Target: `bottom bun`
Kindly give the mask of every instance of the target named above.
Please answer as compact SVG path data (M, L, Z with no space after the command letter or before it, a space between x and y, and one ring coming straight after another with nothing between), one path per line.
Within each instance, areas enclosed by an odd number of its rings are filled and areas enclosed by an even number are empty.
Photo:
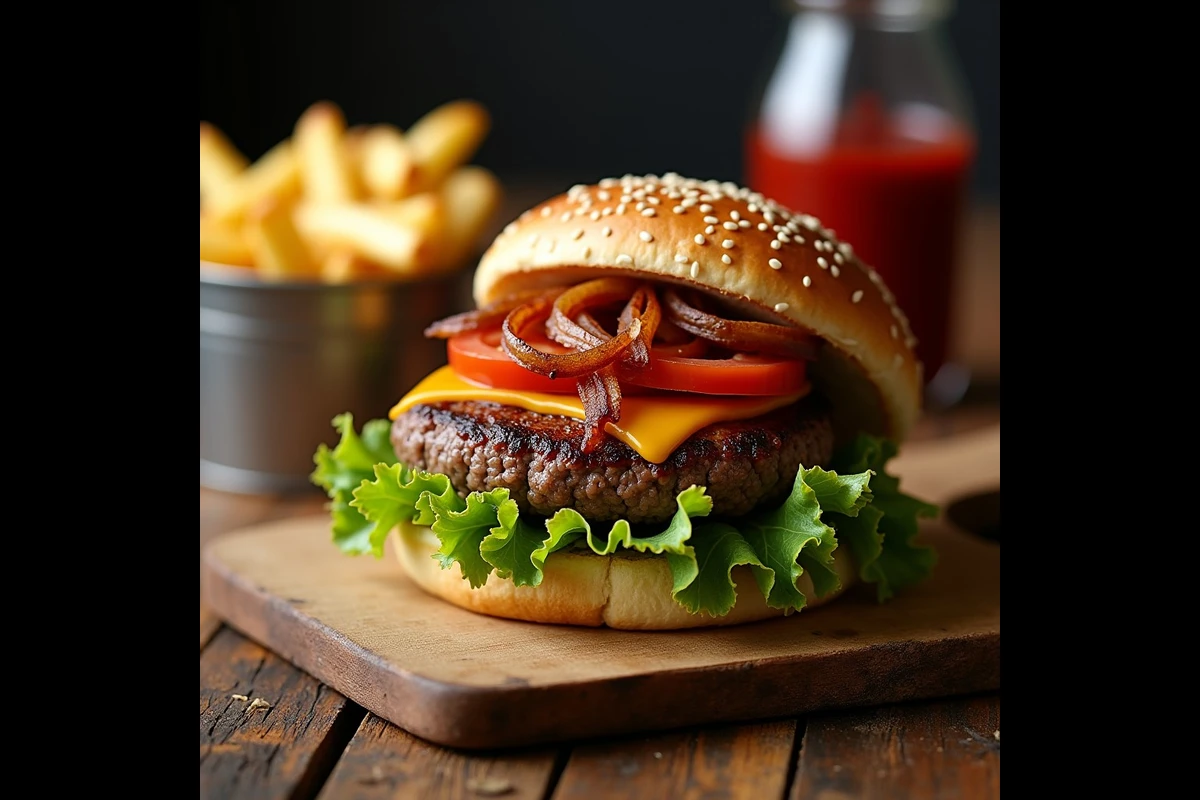
M736 566L731 575L737 587L737 603L725 617L690 613L672 598L672 576L665 558L629 551L608 556L576 551L558 551L545 564L543 581L538 587L517 586L492 574L484 585L474 590L463 577L457 563L444 570L433 556L441 544L430 528L401 522L393 536L394 552L407 574L425 591L461 608L488 615L535 622L608 627L633 630L662 630L742 624L784 615L783 610L768 608L749 567ZM856 570L845 548L836 549L833 561L842 587L818 599L808 575L802 575L796 587L809 598L807 609L832 601L856 581Z

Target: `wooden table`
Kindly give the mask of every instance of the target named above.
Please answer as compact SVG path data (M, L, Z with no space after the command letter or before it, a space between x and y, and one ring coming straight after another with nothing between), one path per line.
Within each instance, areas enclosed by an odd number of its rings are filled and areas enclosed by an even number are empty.
M458 752L426 743L376 716L219 621L200 600L200 794L202 798L412 797L513 798L748 798L982 798L999 796L1000 693L828 713L751 724L719 725L672 732L506 752ZM971 390L957 407L926 415L914 439L948 436L999 422L999 208L984 206L972 216L957 293L953 356L975 375ZM320 494L292 497L234 495L200 489L200 545L223 533L260 522L321 511L325 499ZM270 698L270 708L235 698L236 687L253 687L253 696Z

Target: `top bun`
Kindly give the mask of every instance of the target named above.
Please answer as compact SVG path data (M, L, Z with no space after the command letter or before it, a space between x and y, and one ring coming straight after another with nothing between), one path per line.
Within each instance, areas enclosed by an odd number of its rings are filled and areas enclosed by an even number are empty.
M902 441L920 414L923 379L910 326L880 276L813 216L795 213L757 193L728 182L700 181L669 174L604 179L593 185L580 185L521 214L498 236L481 259L474 277L474 300L481 306L517 291L570 284L608 274L635 274L696 288L718 296L754 319L793 324L816 333L828 342L810 372L815 386L831 400L835 429L844 438L862 430Z

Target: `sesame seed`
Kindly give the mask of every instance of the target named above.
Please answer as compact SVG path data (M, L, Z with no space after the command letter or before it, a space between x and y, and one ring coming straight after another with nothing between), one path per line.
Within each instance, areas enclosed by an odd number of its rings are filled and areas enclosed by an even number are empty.
M653 241L654 237L649 232L645 231L640 231L638 235L641 240L648 243Z
M760 223L758 223L757 228L760 231L764 231L768 230L768 225L764 222Z
M903 362L903 356L899 353L895 353L893 360L893 369L898 369L902 366Z
M647 202L652 205L659 205L661 202L660 198L652 196L646 198Z
M712 235L715 231L715 227L712 225L708 225L704 230L705 234Z
M714 225L718 223L719 219L714 216L709 215L702 218L705 223Z
M613 212L613 207L606 207L601 210L601 216L610 216Z
M553 212L549 206L546 206L541 209L541 215L544 217L548 217Z
M547 247L546 249L548 253L554 252L556 245L556 240L552 238L547 240Z
M712 212L713 208L710 204L706 203L700 203L699 210L703 213L707 213ZM709 198L701 197L702 200Z
M581 238L584 234L584 229L577 229L572 235L572 240L577 240Z
M773 239L770 243L770 247L775 250L779 250L782 246L780 241L777 239Z
M601 217L601 211L594 210L589 215L590 219L594 221L598 221Z
M699 196L700 201L711 201L715 199L712 194L704 193Z
M729 249L733 248L735 243L732 239L724 239L721 244L724 249Z
M619 254L616 258L616 264L621 265L633 264L633 259L629 255L625 254Z
M852 256L853 252L853 247L849 244L844 242L839 245L840 252L847 257Z
M730 210L730 218L735 222L739 221L741 217L740 218L740 213L736 210Z
M612 229L606 225L602 230L602 235L605 237L609 237L612 233Z
M781 302L774 305L774 310L781 313L785 311L789 308L789 304L785 302Z
M695 244L702 245L706 244L706 240L704 236L700 234L696 234L694 238Z
M681 253L677 253L673 259L678 263L687 263L687 256Z
M812 282L810 276L805 275L802 279L802 283L806 288L811 287Z
M754 203L749 203L747 207L748 211L752 213L756 213L759 210L757 205Z
M768 262L769 266L773 269L778 270L782 269L782 265L781 261L775 258L771 258Z
M585 246L582 252L582 258L586 259L590 257L592 251L591 250L590 246Z
M726 221L728 222L723 223L723 227L727 230L731 230L734 231L738 229L738 226L736 222Z
M668 191L667 192L667 197L674 200L676 199L680 199L682 195L681 195L679 191L673 189Z
M610 200L611 195L608 191L602 190L597 193L598 199L602 201L606 201Z
M840 264L844 263L844 258L841 252L836 252L833 257L836 263Z
M675 205L672 210L674 214L681 214L685 213L685 208L681 205Z
M628 194L622 194L619 199L619 203L627 203L631 202L633 198Z
M795 242L802 245L805 244L806 240L803 236L792 236Z
M690 268L690 276L695 280L698 276L699 270L699 264L697 261L693 261Z
M860 302L863 298L864 294L863 290L859 289L854 291L851 297L852 303L856 304Z
M641 211L643 216L648 217L652 217L656 216L656 210L652 207L647 207Z
M834 278L838 278L840 275L840 270L837 265L833 265L829 268L831 273Z
M625 203L620 203L616 206L615 213L619 215L624 214L627 207Z
M646 208L646 203L642 201L638 201L635 206L635 210L640 212Z
M506 225L504 230L506 234L512 234L516 232L517 228L516 223L510 223Z
M566 222L570 221L571 217L571 212L564 212L560 218L562 222Z
M721 258L722 262L728 265L732 264L732 258L727 254L722 254Z
M535 233L529 237L528 242L531 247L535 246L539 239L539 235Z
M828 269L828 263L824 257L817 257L817 265L823 269Z
M785 231L779 231L776 238L780 241L786 243L790 241L790 235Z
M899 337L899 331L897 326L894 324L890 326L890 333L892 338L895 339Z
M743 219L738 221L739 228L747 228L751 227L751 222L745 219Z
M685 208L689 208L696 205L697 202L694 197L685 197L680 204Z
M770 224L774 224L776 220L776 215L772 211L768 210L763 212L763 216L765 221Z

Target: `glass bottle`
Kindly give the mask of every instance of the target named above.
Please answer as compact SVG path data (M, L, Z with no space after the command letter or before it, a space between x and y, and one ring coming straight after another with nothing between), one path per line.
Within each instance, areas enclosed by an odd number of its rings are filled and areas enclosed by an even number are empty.
M951 0L789 0L790 22L780 50L772 58L770 75L745 136L745 183L793 210L815 215L882 275L912 325L927 381L933 380L946 361L952 285L975 148L975 135L960 70L945 41L944 21L951 10Z

